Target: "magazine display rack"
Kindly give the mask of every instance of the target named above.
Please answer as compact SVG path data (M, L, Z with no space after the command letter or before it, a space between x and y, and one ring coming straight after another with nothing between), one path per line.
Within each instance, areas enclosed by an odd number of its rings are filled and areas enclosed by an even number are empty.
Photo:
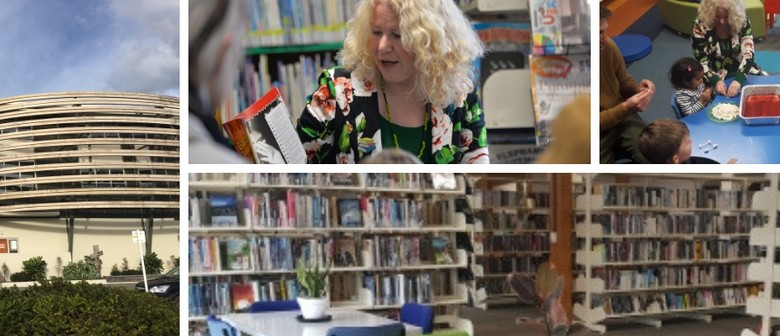
M767 183L763 175L730 176L720 175L599 175L585 174L575 202L576 232L579 247L574 258L582 270L575 281L575 295L574 315L592 329L604 332L607 328L602 323L608 320L625 319L660 327L664 317L686 317L710 321L712 313L743 309L750 295L757 290L757 282L748 278L748 266L758 258L756 249L749 246L750 230L763 224L763 213L751 205L755 186Z
M294 272L300 262L331 269L328 278L328 293L332 309L375 310L379 311L399 309L403 303L415 302L433 306L437 312L436 321L474 333L469 321L457 318L458 307L468 302L466 285L458 280L458 269L466 268L469 256L465 250L456 248L456 232L467 232L465 214L456 211L455 198L465 194L464 182L450 174L328 174L294 173L212 174L190 174L190 226L189 231L190 321L202 320L209 314L219 315L242 310L253 301L288 300L296 297L298 289Z

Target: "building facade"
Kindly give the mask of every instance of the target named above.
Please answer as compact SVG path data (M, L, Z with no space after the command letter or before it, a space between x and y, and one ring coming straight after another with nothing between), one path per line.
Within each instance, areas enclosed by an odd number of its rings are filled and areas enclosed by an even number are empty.
M180 111L178 98L149 94L110 92L64 92L19 96L0 99L0 258L13 274L22 270L22 261L42 255L49 265L49 275L55 275L58 256L66 265L70 260L77 261L92 253L94 244L102 251L103 275L107 275L113 264L120 264L127 257L130 268L136 267L139 259L138 247L132 243L131 230L147 230L148 242L143 250L157 253L162 260L179 255L179 147Z

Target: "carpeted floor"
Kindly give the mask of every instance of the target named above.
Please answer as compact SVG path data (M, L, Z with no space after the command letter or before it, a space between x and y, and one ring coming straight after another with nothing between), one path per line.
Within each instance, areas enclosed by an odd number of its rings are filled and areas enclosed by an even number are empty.
M758 328L761 319L739 314L722 314L713 316L713 321L709 323L689 319L675 318L664 320L661 329L636 323L619 322L608 324L606 336L639 336L662 335L709 336L730 336L739 335L743 328ZM538 314L534 309L518 307L504 307L494 309L484 310L469 308L461 309L460 315L471 320L474 326L476 336L520 336L541 335L532 329L524 328L515 325L515 319L520 316L534 316ZM600 334L593 332L580 334L581 335L595 336Z

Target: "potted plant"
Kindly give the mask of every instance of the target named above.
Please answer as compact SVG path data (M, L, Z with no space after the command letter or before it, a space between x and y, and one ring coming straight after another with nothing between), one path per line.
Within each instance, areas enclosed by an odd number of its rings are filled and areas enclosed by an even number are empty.
M319 319L325 317L325 312L330 303L327 294L327 277L330 270L329 266L322 271L316 263L313 267L307 266L304 260L300 258L297 268L297 279L301 286L301 293L297 296L297 301L301 309L302 315L304 319Z

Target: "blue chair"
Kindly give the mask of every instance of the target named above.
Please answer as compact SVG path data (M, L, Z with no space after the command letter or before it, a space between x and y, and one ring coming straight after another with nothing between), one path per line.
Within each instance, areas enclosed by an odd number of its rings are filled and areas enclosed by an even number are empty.
M301 310L296 300L286 300L284 301L259 301L252 303L248 309L250 313L272 312L275 311L290 311Z
M207 318L207 323L209 334L211 336L237 336L237 332L235 330L232 326L213 315L209 315Z
M406 334L404 325L401 323L390 324L377 326L369 326L349 327L343 326L330 328L326 335L329 336L365 336L369 335L374 336L405 336Z
M677 119L679 120L683 118L683 115L681 110L675 99L675 93L673 92L670 99L670 103L671 107L674 112Z
M402 306L400 313L400 322L406 323L417 326L423 329L423 334L430 334L433 329L433 325L434 313L432 307L414 303L407 303Z

